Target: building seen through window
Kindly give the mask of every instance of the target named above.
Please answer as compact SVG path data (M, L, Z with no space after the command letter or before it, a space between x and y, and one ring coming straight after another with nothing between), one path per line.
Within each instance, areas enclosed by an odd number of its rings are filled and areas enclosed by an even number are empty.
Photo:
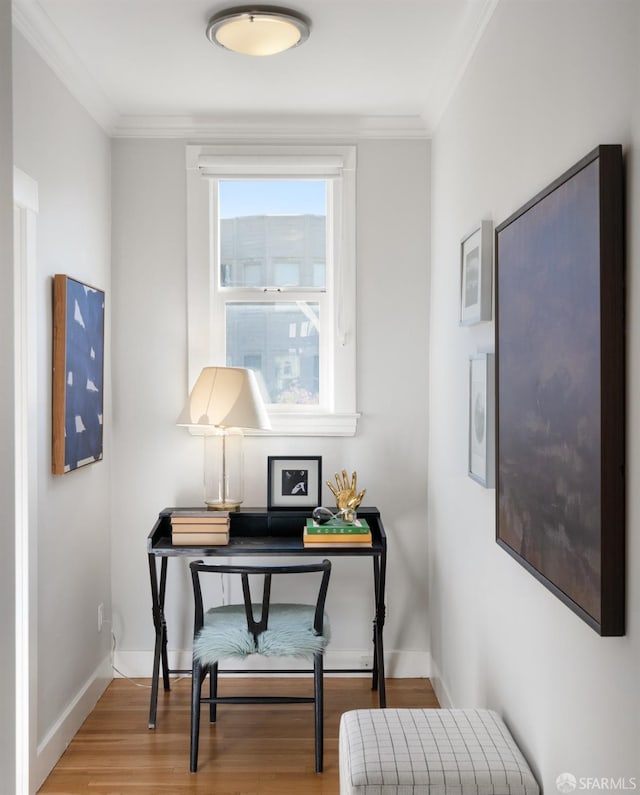
M306 404L317 404L319 399L319 326L318 303L294 302L270 303L228 303L226 309L227 366L247 367L260 372L267 391L267 400L271 403Z
M269 216L268 215L220 219L220 239L221 287L310 287L318 289L325 289L326 255L326 216L309 215Z
M220 287L261 292L261 301L226 300L226 341L227 365L234 367L249 367L261 373L269 404L317 405L319 401L320 381L320 348L321 314L319 301L310 300L291 300L289 291L308 290L312 299L314 290L324 292L326 279L326 218L322 215L256 215L220 219Z
M267 401L272 404L315 405L319 404L322 313L321 303L326 289L327 270L326 241L326 184L325 180L305 181L260 180L256 181L220 181L219 260L219 285L225 301L226 362L228 366L248 367L259 372L267 392ZM244 214L244 207L265 206L264 213ZM291 206L317 210L317 212L278 212Z

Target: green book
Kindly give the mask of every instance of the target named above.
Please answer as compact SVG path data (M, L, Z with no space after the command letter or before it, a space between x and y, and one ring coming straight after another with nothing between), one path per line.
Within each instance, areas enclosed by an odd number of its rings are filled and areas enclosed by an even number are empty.
M306 528L307 534L348 534L357 535L370 533L369 525L365 519L356 519L354 523L349 524L339 519L332 519L323 524L319 524L311 518L307 518L306 523Z

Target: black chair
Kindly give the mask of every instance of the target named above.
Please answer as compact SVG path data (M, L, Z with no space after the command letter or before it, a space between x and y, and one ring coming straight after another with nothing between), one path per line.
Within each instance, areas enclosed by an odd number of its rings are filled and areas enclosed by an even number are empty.
M197 772L200 713L200 704L210 704L210 722L216 722L216 704L232 704L315 703L315 758L316 772L323 772L323 655L328 639L328 625L324 609L331 568L331 561L325 560L320 563L285 566L246 566L207 564L199 560L190 564L194 592L195 612L192 670L191 732L190 771ZM288 656L312 658L314 673L314 697L275 696L218 696L218 664L221 659L232 657L243 658L252 654L280 657ZM322 574L315 605L271 603L271 575L310 574ZM244 604L218 606L204 611L200 576L206 573L241 574ZM262 600L258 604L252 602L249 575L263 575ZM210 697L202 697L201 689L208 672L210 679Z

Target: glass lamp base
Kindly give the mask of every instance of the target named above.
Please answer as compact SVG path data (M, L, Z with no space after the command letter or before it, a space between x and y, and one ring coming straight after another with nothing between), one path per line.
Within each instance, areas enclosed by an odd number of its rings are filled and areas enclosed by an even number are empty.
M211 502L206 502L207 510L212 511L235 511L239 510L240 506L240 502L227 502L223 503L219 502L215 503Z
M243 433L237 429L219 429L204 437L204 501L209 510L235 510L243 501L242 453Z

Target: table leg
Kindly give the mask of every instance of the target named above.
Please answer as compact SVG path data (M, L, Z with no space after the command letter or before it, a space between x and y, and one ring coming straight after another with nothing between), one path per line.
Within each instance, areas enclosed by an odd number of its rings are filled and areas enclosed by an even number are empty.
M375 616L373 624L373 638L374 654L372 680L372 689L377 689L379 693L379 701L381 709L386 706L386 697L384 655L383 633L385 618L385 589L386 567L386 550L382 551L380 558L373 558L374 575L375 607Z
M163 671L163 682L165 690L170 689L169 673L167 655L166 622L164 616L164 600L166 589L167 557L161 557L161 563L160 584L158 580L156 562L156 556L148 554L152 600L152 612L155 631L154 654L148 727L153 730L156 725L158 686L161 662Z
M162 626L162 640L161 653L164 691L170 691L170 686L169 669L167 647L167 626L164 611L166 588L167 573L168 561L168 557L162 557L161 562L160 591L160 603Z

